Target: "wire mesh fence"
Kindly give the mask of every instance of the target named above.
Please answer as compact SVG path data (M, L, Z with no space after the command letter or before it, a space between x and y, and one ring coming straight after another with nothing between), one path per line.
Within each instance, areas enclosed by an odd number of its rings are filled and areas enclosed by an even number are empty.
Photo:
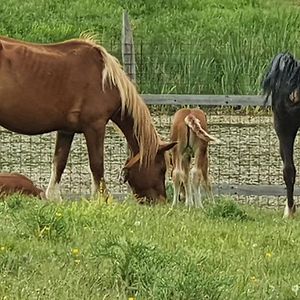
M272 118L270 110L248 107L241 109L234 107L228 107L200 106L207 113L210 132L223 142L219 145L213 145L209 147L210 171L214 184L256 185L282 185L282 163L279 156L278 141L272 126ZM209 61L202 60L201 51L190 44L175 48L171 48L162 44L158 45L148 44L139 41L134 43L137 68L137 85L140 91L145 93L180 93L184 94L193 93L227 93L240 94L248 92L254 94L258 86L258 74L244 73L236 68L229 78L223 61L216 59ZM55 133L29 137L15 134L0 127L0 171L20 172L30 177L38 184L44 187L48 184L51 170L51 164L55 143ZM66 169L62 178L62 189L66 197L84 195L89 195L91 180L86 145L82 135L77 135L74 140ZM105 177L111 192L124 195L128 190L127 186L120 182L119 175L127 157L127 145L124 137L109 123L106 130L105 147ZM173 113L181 106L159 105L151 105L150 109L158 131L164 139L168 141L171 122ZM253 202L259 200L266 205L280 205L282 197L267 197L238 196L241 201ZM112 54L121 59L121 43L117 40L110 40L102 43ZM299 141L296 139L295 161L298 168L300 163Z
M264 109L255 110L251 108L238 109L231 107L226 108L206 106L201 108L207 113L210 133L214 135L221 140L221 144L211 145L209 149L210 173L214 185L224 184L247 185L283 185L282 164L278 149L278 140L273 129L271 111ZM15 171L20 172L30 177L38 184L45 187L48 182L50 176L52 156L54 151L55 137L54 133L37 136L24 136L13 133L1 128L0 133L0 161L1 171ZM68 163L62 179L62 189L65 197L85 195L89 195L91 180L85 140L82 135L77 135L73 143ZM123 136L109 123L106 130L105 147L105 177L111 193L126 194L128 190L126 185L120 182L119 175L127 157L127 144ZM179 108L178 106L156 105L149 107L157 129L163 140L168 140L173 113ZM281 205L283 197L266 197L238 196L239 200L249 203L253 202L268 206ZM295 153L296 168L300 168L300 159L299 142L296 138Z

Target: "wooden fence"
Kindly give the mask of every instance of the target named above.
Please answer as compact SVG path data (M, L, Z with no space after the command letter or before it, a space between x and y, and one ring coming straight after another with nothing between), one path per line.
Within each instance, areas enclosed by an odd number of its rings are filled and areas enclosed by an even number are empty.
M214 106L247 107L262 107L265 99L260 95L190 95L168 94L143 94L142 97L149 106L153 105L162 106L172 105L183 106L205 106L210 107ZM286 196L285 185L247 185L219 184L214 186L214 192L218 194L254 196ZM136 77L136 68L133 35L130 25L129 17L126 11L124 12L123 19L122 42L122 56L124 68L131 79L135 81ZM295 187L295 195L300 196L300 189ZM269 101L266 106L270 106Z

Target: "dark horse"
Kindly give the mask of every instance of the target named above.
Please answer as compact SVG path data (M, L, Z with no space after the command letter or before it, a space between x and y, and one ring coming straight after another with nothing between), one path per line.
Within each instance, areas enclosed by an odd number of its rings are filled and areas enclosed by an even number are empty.
M125 167L126 178L136 195L154 200L165 199L166 195L165 184L166 163L165 158L165 152L173 147L176 143L162 143L152 122L148 108L138 93L134 85L125 74L116 58L111 55L91 38L82 36L81 38L53 44L36 44L0 37L0 125L19 134L34 135L57 131L56 143L51 178L46 193L47 198L60 198L59 184L66 165L72 141L75 133L83 133L86 139L93 184L92 194L97 194L104 179L104 162L103 164L105 128L108 121L112 120L123 132L129 144L131 151L131 157Z
M265 104L266 104L270 95L272 98L272 107L274 118L274 125L276 133L279 139L280 149L280 153L283 163L283 176L287 190L287 200L284 217L293 217L296 210L293 196L296 171L293 158L294 144L295 139L300 123L300 62L296 60L290 53L279 53L273 60L263 81L263 90L266 95Z

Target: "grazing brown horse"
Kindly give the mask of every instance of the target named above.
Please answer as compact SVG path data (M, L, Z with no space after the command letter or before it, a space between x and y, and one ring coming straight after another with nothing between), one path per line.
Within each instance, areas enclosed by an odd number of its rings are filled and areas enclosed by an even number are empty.
M17 173L0 173L0 196L3 195L10 195L15 193L26 194L24 195L34 196L40 198L45 198L45 194L43 190L39 188L37 188L31 180L25 176L21 174Z
M207 133L207 121L205 113L200 109L190 109L184 108L177 111L174 116L171 128L171 141L177 141L177 145L172 150L172 178L174 185L173 207L178 201L181 187L183 187L185 191L185 202L186 206L204 207L201 200L201 193L200 186L202 184L207 194L212 198L211 185L208 173L208 143L212 141L214 142L218 142L218 140ZM195 159L194 165L191 170L191 160L193 156Z
M293 217L296 210L296 206L294 202L294 188L296 172L293 156L294 148L294 143L300 124L300 100L299 96L300 86L300 62L296 60L290 53L281 53L276 55L271 63L263 81L263 92L267 95L264 104L266 104L270 95L272 99L272 108L274 119L274 127L279 140L280 153L283 163L283 177L286 185L287 193L287 200L284 213L284 217Z
M134 85L125 74L116 58L111 55L91 38L82 36L81 38L53 44L36 44L0 37L0 125L19 134L34 135L57 131L56 143L51 178L46 193L47 198L60 198L59 184L66 165L72 141L75 133L83 133L86 140L93 183L92 194L95 195L99 191L100 183L104 181L104 165L103 161L105 128L107 123L110 119L119 127L126 137L132 152L132 158L125 167L129 184L138 196L154 199L165 198L165 152L174 146L174 143L162 143L152 122L148 108L139 95Z

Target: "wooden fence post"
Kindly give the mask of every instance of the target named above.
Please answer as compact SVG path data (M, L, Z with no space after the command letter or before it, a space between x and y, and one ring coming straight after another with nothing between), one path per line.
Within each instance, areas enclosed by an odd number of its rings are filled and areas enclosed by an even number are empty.
M123 13L122 40L122 60L124 68L125 71L133 82L136 82L136 70L135 53L134 49L133 36L130 24L128 13L125 11Z
M127 11L124 11L123 14L122 35L122 61L124 69L124 70L132 81L135 83L136 81L136 70L135 53L134 48L133 35L130 24L129 17ZM129 157L130 153L130 150L127 143L127 154ZM130 189L128 185L127 188L127 192L130 192Z

